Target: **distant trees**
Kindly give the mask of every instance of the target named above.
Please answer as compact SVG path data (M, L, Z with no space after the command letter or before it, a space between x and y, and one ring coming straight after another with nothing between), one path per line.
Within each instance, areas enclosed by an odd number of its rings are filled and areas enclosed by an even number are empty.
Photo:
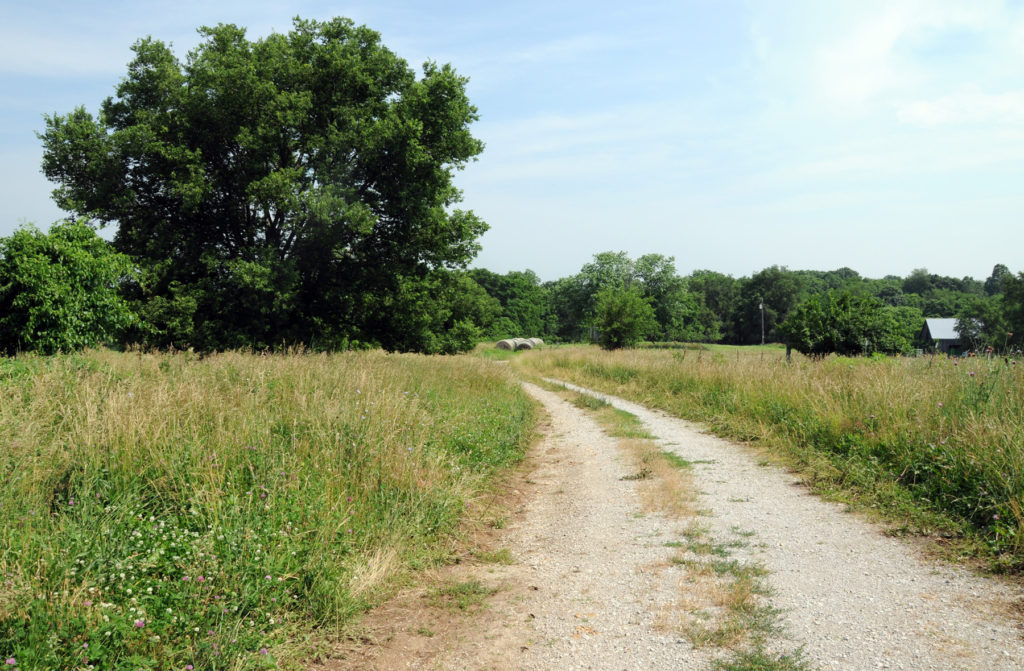
M689 291L686 280L677 275L673 258L657 254L647 254L638 258L634 265L634 275L643 296L647 298L654 311L654 320L646 336L653 340L699 342L715 340L720 337L714 315L701 304L700 297Z
M806 294L807 278L780 266L772 266L752 275L747 281L741 282L735 315L735 343L740 344L753 344L761 342L761 312L760 305L764 304L764 327L767 340L771 342L779 339L776 327L784 321L790 311Z
M688 291L693 294L701 309L701 323L709 342L724 340L728 342L735 342L736 336L735 319L741 283L731 276L709 270L697 270L686 278L686 286Z
M1003 314L1007 331L1004 347L1013 345L1020 350L1024 344L1024 272L1020 272L1015 276L1008 274L1002 278L1003 296L1002 302L1003 308Z
M720 334L715 314L703 304L702 296L689 290L686 279L677 276L673 258L658 254L644 255L633 261L626 252L608 252L594 254L593 261L586 263L576 275L548 284L555 335L566 340L601 340L604 323L598 309L598 297L608 289L628 290L646 301L653 311L653 319L642 321L644 328L639 337L649 340L704 341L718 340Z
M957 331L963 341L973 348L990 347L997 352L1012 347L1020 348L1024 337L1024 272L1015 276L1002 264L996 266L991 277L985 284L985 296L975 297L957 312ZM994 283L998 279L998 288Z
M489 293L499 298L506 313L513 304L529 305L534 314L546 314L544 336L562 340L603 342L602 329L608 325L610 301L598 309L598 300L607 290L627 291L645 300L654 313L638 337L650 341L725 342L739 345L761 342L761 307L763 303L765 336L768 341L785 341L808 353L877 351L888 352L905 351L916 343L927 315L949 317L968 307L976 318L981 310L994 330L1004 334L1009 327L1002 286L1017 286L1015 277L999 265L992 273L1001 279L999 292L990 297L984 283L972 279L943 277L918 268L906 278L891 275L880 279L866 278L849 268L826 271L793 270L773 265L747 277L737 278L710 270L698 270L682 278L676 273L674 258L651 253L632 260L626 252L597 253L577 274L542 284L529 272L530 281L520 285L513 278L478 269L469 272ZM495 324L506 324L500 335L538 333L517 331L518 321L503 316ZM925 294L907 293L904 289L919 289Z
M1006 266L1002 264L996 264L991 274L985 281L983 286L986 295L991 296L1003 293L1004 289L1003 284L1005 279L1008 277L1012 279L1012 274Z
M117 253L86 224L78 221L55 224L46 234L33 227L23 227L7 238L0 238L0 353L14 354L20 351L34 351L45 354L78 350L113 338L132 323L133 315L119 292L120 283L128 276L131 268L128 258Z
M487 335L496 338L519 337L546 337L553 333L553 320L551 315L550 290L543 286L538 276L532 271L512 271L502 276L485 269L473 269L468 271L468 275L493 298L497 300L500 308L499 314L486 330Z

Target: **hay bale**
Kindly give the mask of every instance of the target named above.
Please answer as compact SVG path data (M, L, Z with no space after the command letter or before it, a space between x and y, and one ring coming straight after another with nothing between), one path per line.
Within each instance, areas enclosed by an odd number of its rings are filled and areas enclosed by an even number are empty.
M512 339L504 339L497 342L496 347L497 349L506 350L516 350L515 344Z
M516 351L528 349L533 349L533 345L529 339L520 338L513 339L515 346Z

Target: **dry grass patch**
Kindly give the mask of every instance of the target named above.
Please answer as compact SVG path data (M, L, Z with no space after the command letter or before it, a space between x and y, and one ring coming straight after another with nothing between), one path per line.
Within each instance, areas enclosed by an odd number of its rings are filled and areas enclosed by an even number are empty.
M691 517L696 515L695 501L696 497L692 475L689 471L675 466L658 447L655 443L649 440L628 439L619 441L618 446L629 458L634 474L631 479L638 479L638 489L645 512L658 512L673 518Z

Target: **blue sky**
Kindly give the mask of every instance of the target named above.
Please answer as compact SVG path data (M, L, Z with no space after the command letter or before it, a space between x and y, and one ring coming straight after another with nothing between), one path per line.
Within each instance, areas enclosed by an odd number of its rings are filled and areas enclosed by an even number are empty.
M171 43L181 59L197 42L196 27L224 22L246 26L251 38L289 30L293 16L318 19L345 15L380 32L385 44L416 67L427 59L449 63L470 79L469 94L481 116L473 131L488 147L458 178L467 206L490 224L475 265L500 272L530 268L547 281L573 274L597 252L625 250L633 257L653 252L674 256L681 275L703 267L741 277L771 265L825 270L848 266L869 277L906 274L919 266L944 275L986 278L997 262L1024 271L1024 3L980 0L693 1L624 3L592 1L438 2L136 1L0 2L0 235L8 235L23 221L45 227L64 215L50 200L51 185L40 173L42 115L85 106L94 112L124 74L132 42L146 34Z

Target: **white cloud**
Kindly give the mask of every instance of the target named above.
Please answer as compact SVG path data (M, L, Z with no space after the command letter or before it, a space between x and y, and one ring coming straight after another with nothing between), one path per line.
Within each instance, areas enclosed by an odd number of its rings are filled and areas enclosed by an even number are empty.
M854 27L834 44L824 46L818 57L818 82L826 97L842 104L863 104L880 94L893 88L907 76L893 60L893 48L907 30L910 17L905 9L892 7Z
M856 3L799 3L780 11L776 5L755 6L751 17L750 48L759 66L757 73L766 97L780 97L792 108L851 117L892 109L894 103L944 94L950 87L975 82L988 89L987 81L1020 74L1023 50L1018 35L1024 33L1024 13L998 0L977 0L969 4L953 0L866 0Z
M976 123L986 123L1007 124L1017 126L1024 124L1024 90L998 94L988 94L974 87L969 87L952 94L929 100L921 100L909 102L898 105L898 118L905 123L928 127L953 124Z

